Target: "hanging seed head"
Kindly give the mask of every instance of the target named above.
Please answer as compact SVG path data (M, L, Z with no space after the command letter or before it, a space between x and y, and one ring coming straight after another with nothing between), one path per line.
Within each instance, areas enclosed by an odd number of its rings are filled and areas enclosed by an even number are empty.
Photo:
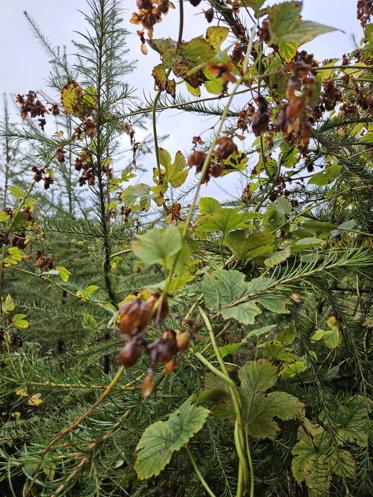
M190 338L188 333L184 332L178 332L176 336L176 345L177 349L179 352L183 352L187 350L190 342Z
M117 355L116 358L117 361L127 368L129 368L135 364L139 358L141 354L141 345L134 340L130 340L126 345Z

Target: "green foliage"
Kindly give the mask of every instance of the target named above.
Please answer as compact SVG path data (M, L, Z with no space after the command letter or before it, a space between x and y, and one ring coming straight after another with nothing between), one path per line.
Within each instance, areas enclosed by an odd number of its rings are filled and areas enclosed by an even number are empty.
M291 60L294 56L298 47L309 42L316 37L321 34L334 31L335 28L310 21L305 21L301 19L302 4L296 1L286 1L274 6L270 10L270 29L271 37L270 42L278 46L279 52L287 61Z
M165 266L173 257L179 253L182 248L182 239L179 230L174 226L170 226L164 229L160 229L154 228L139 236L137 238L132 244L132 248L135 255L146 265L161 264Z
M138 453L135 466L139 479L146 479L159 474L165 467L169 463L173 453L180 450L197 432L201 430L209 413L207 409L195 406L188 398L177 410L170 414L167 421L159 421L149 426L143 434L137 446Z
M302 19L301 2L283 1L268 7L263 0L243 0L227 8L226 2L205 1L201 31L188 40L188 25L194 2L175 2L176 15L164 17L172 2L136 2L139 9L130 19L119 0L94 0L87 3L87 31L80 33L73 58L50 45L28 14L29 23L51 60L50 89L45 92L17 97L24 119L21 125L11 125L6 113L0 133L0 172L6 181L0 195L0 360L1 364L0 493L5 496L84 497L142 496L301 497L370 496L372 487L369 437L371 430L371 378L369 334L372 326L371 175L371 24L365 27L366 40L348 56L317 62L299 47L333 28ZM126 60L125 36L129 20L138 26L142 54L154 48L155 68L147 67L149 57L140 57L141 74L155 80L154 92L142 98L123 81L133 65ZM171 139L159 135L159 116L177 110L181 124L188 114L213 118L207 126L198 116L191 125L166 130ZM42 131L38 111L45 105L48 125ZM179 16L179 40L166 37L173 32ZM165 22L165 38L157 37L159 22Z

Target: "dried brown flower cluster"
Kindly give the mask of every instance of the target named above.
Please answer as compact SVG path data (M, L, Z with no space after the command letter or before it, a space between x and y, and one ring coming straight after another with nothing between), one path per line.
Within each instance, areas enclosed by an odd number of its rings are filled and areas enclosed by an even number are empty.
M33 179L36 183L37 182L43 181L44 185L44 189L49 189L51 184L53 184L54 181L52 176L48 173L47 175L46 172L46 168L38 168L36 165L32 166L32 171L34 174Z
M162 20L162 15L166 15L170 8L175 8L174 4L169 0L137 0L137 6L140 11L133 13L130 22L136 25L140 25L146 30L150 40L153 36L154 26Z
M233 168L225 163L225 160L238 153L238 148L231 137L227 136L223 136L217 140L216 144L212 152L210 162L207 170L201 183L207 183L211 176L216 178L222 176L225 171ZM188 158L188 163L189 167L195 166L197 174L201 173L207 155L206 153L195 149ZM194 144L199 143L194 139Z
M357 17L361 24L364 29L368 23L369 23L371 18L373 15L373 0L358 0L357 5Z
M39 249L36 253L36 260L35 265L44 272L51 270L55 267L55 259L53 255L47 253L43 250Z
M34 118L38 118L38 123L43 132L46 124L45 114L51 113L55 116L59 114L59 109L57 105L53 104L48 110L45 105L38 97L36 92L30 90L26 95L17 94L16 98L16 102L20 105L20 110L22 119L26 119L29 117Z
M144 397L149 396L152 390L153 382L153 375L157 364L164 364L164 372L169 375L175 367L178 353L186 350L189 343L188 333L180 333L176 334L175 330L167 329L161 337L148 344L144 337L146 329L151 320L154 319L156 324L160 324L165 318L168 312L168 307L167 298L158 292L153 292L144 300L147 294L142 294L124 303L119 310L119 324L122 338L127 342L126 344L117 355L116 358L121 364L127 368L134 366L144 351L148 355L149 361L149 373L144 382L142 390Z

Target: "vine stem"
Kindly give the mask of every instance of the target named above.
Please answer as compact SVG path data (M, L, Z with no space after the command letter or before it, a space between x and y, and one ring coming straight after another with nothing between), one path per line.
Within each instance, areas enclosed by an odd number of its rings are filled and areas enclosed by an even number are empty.
M215 354L223 373L226 378L229 378L230 381L228 382L232 401L234 408L236 419L234 433L234 437L237 453L239 460L239 466L237 492L236 496L241 497L244 493L248 477L247 464L245 453L246 440L247 440L245 427L244 426L242 416L242 405L240 394L236 385L230 378L227 369L216 342L214 333L209 318L201 307L199 307L199 311L208 331L210 340ZM246 447L246 452L249 452L249 446Z
M186 450L192 465L196 474L201 482L201 483L210 497L216 497L215 493L213 492L207 483L198 467L198 466L188 446L186 446Z
M58 441L73 430L83 421L90 416L109 394L122 375L126 367L121 366L116 373L111 381L93 405L82 415L78 418L72 423L63 429L52 439L44 450L37 466L35 470L34 475L32 479L27 487L25 492L24 497L28 497L35 483L37 477L40 472L41 467L44 460L49 451L53 448Z

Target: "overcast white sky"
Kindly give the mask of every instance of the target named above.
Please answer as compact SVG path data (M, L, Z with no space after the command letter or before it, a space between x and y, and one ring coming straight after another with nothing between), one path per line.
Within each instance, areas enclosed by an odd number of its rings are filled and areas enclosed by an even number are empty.
M31 89L36 90L45 88L48 71L48 55L40 48L27 23L22 11L27 10L39 25L53 45L66 45L71 52L70 40L77 37L73 32L86 29L81 15L78 10L86 10L85 0L0 0L0 93L24 93ZM318 59L340 56L354 47L353 36L358 42L362 36L361 28L356 19L356 0L304 0L303 17L339 28L345 32L335 32L323 35L315 40L306 48L314 53ZM136 4L135 0L123 0L125 26L131 33L128 39L132 57L138 59L137 69L130 77L130 83L140 89L139 96L144 89L148 94L154 88L150 74L151 68L160 61L156 53L151 53L145 57L139 52L139 42L136 32L137 27L128 22ZM173 133L166 145L169 150L175 152L180 148L188 149L193 135L208 127L212 122L202 118L197 129L194 119L183 119L181 129L180 114L176 111L170 111L160 117L159 130L161 134ZM202 34L207 26L202 13L204 1L196 9L186 2L185 39ZM177 37L177 19L176 12L170 12L163 23L156 26L155 37ZM173 132L178 130L182 132L182 138ZM272 0L268 0L267 4L276 3Z

